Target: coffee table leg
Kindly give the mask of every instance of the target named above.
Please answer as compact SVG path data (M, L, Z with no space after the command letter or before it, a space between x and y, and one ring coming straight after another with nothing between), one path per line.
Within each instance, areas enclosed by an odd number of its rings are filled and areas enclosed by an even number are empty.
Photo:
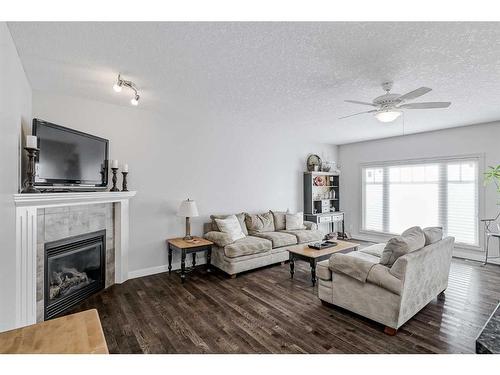
M311 271L312 283L313 287L315 286L316 282L316 259L311 259L310 261Z
M193 269L196 265L196 253L193 253L192 256L192 263Z
M181 279L181 283L184 283L186 276L185 271L185 267L186 253L184 249L182 249L181 256L181 273L180 275Z
M290 275L293 280L294 272L294 257L293 253L290 253L289 256L290 273Z
M207 251L207 263L206 261L207 272L211 272L211 254L212 250L210 246Z

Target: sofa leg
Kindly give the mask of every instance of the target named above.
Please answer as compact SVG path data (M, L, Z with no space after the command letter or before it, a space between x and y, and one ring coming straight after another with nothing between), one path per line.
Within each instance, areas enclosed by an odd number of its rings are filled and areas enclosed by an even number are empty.
M231 274L230 277L231 279L235 279L237 276L237 274Z
M437 299L440 300L444 300L445 298L445 293L446 289L444 290L438 294Z
M334 306L334 305L326 301L322 300L321 301L321 302L323 306L333 308Z
M385 326L384 331L384 333L390 336L392 336L396 335L397 331L398 330L391 327Z
M280 262L281 265L285 265L286 263L286 261L284 261Z

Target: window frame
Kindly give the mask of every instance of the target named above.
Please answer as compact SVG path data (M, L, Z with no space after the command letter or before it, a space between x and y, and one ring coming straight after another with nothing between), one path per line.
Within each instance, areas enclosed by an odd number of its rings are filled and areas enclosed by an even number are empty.
M368 235L382 237L387 239L398 234L389 232L364 229L365 223L365 219L364 215L365 209L365 183L364 168L375 168L380 167L387 171L387 167L410 164L438 163L469 160L474 159L477 163L477 177L476 185L478 201L477 202L477 212L476 223L478 244L474 245L456 242L456 247L469 250L479 251L483 251L484 245L484 230L480 224L480 219L485 211L485 203L484 199L485 193L485 187L481 178L484 173L485 157L485 153L475 153L471 154L462 154L450 156L439 156L427 158L415 158L365 162L359 164L358 173L360 203L359 208L358 233ZM388 186L388 173L384 172L384 180L383 185ZM384 205L389 204L384 201ZM388 221L388 218L383 219Z

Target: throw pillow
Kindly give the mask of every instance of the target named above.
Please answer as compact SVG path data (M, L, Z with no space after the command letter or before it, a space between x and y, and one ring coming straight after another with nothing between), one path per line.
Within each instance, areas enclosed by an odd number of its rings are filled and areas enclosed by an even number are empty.
M217 225L221 232L228 234L233 242L241 238L245 238L245 234L243 232L239 221L236 215L230 215L224 219L215 219Z
M299 230L306 229L306 228L303 223L303 212L297 212L299 213L291 214L286 214L286 230Z
M285 213L285 211L271 211L273 215L274 221L275 230L277 231L286 229L286 216L289 212L288 209Z
M413 227L404 231L401 236L393 237L387 242L382 254L380 261L380 264L391 267L398 258L411 252L418 250L425 246L425 237L421 227Z
M424 234L425 238L425 246L432 244L441 240L442 240L443 236L443 232L442 227L428 227L423 229Z
M245 221L249 234L253 233L270 232L275 231L275 228L273 214L270 212L259 214L245 214Z
M245 213L238 213L240 214L235 214L235 215L238 219L243 232L247 237L248 233L247 228L245 224ZM215 219L225 219L229 216L232 216L230 215L211 215L210 217L212 221L212 230L215 231L220 231L219 227L218 227L216 222Z

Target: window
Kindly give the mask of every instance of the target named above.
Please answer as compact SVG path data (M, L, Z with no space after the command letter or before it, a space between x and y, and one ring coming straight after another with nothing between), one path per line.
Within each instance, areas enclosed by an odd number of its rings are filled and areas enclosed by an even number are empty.
M362 184L363 188L362 201L363 212L362 217L362 229L372 231L384 233L399 234L409 227L416 225L423 227L432 226L442 226L446 235L454 236L457 242L478 247L478 158L468 159L437 160L429 162L395 163L363 167L362 172Z

